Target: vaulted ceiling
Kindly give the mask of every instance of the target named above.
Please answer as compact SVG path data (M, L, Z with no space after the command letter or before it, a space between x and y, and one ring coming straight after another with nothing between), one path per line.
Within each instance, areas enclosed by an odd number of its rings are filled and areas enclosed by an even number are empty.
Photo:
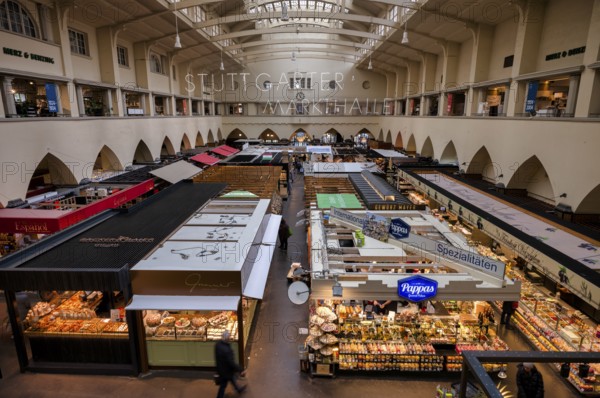
M282 59L300 58L337 60L356 64L360 68L367 68L370 61L375 71L391 72L410 61L421 61L426 53L441 54L446 42L462 43L472 38L479 25L493 26L504 21L518 17L517 0L480 0L476 2L468 0L291 0L140 0L133 2L118 0L73 0L62 6L70 11L69 17L97 28L110 26L119 38L133 42L143 42L160 47L176 56L176 62L188 61L207 70L218 70L221 58L228 69L240 68L249 63ZM175 37L179 33L182 48L174 48ZM58 3L47 1L51 5Z

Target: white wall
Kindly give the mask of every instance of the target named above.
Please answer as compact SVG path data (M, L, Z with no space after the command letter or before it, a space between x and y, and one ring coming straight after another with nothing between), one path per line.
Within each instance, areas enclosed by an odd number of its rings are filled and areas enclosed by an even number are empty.
M455 86L461 86L469 83L470 61L471 63L473 44L473 39L469 39L461 44L459 53L459 57L457 69L456 74L456 81L454 82L448 81L448 85L455 83Z
M133 47L130 43L119 42L118 44L119 46L127 48L128 56L128 67L118 65L118 82L117 82L119 86L130 86L133 84L137 87L136 80L136 76L134 64L134 52Z
M21 51L21 56L7 55L0 49L0 67L25 72L30 72L50 75L63 76L61 49L59 45L54 44L30 38L20 35L0 30L0 40L2 47L6 47L15 50ZM25 53L38 55L52 58L55 63L50 63L33 60L30 57L26 58Z
M486 80L494 80L508 78L511 76L512 67L503 68L503 66L505 57L512 55L514 55L514 49L516 38L518 23L511 18L495 27L491 51L488 76Z
M545 59L548 54L565 51L586 45L587 37L590 21L590 17L592 12L593 0L577 0L577 7L574 7L572 2L568 1L550 1L546 3L546 7L541 40L539 47L539 51L537 61L537 70L552 70L572 66L581 65L583 62L583 54L563 57L547 61Z
M68 26L73 29L87 34L89 56L84 56L71 53L71 60L73 68L73 72L74 78L83 79L98 82L102 81L100 72L98 48L96 37L96 31L94 28L80 24L71 20ZM69 42L65 46L66 51L70 51Z

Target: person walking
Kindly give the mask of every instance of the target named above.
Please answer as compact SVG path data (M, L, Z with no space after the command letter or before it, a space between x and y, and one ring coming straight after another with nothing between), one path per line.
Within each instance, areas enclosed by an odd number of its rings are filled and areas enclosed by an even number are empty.
M229 342L230 338L230 333L224 330L221 340L218 341L215 346L215 356L216 368L218 376L219 388L217 398L223 398L228 383L230 382L238 393L242 393L246 388L246 386L239 386L236 381L237 374L239 373L242 377L245 376L245 371L242 371L240 367L234 360L234 354Z
M517 374L517 390L518 388L517 398L544 398L544 389L542 376L533 363L524 363L519 366Z
M290 229L289 225L286 223L285 219L282 218L279 228L278 233L278 235L280 242L279 248L283 250L287 250L287 246L288 238L291 236Z
M504 301L502 306L502 310L500 323L503 324L507 325L507 327L510 327L510 320L512 315L518 306L518 302L514 301Z

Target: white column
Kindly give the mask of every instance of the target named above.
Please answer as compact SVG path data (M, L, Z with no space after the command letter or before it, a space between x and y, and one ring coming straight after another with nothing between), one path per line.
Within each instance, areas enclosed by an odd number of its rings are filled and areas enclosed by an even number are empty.
M113 114L113 102L112 89L107 89L106 92L106 102L105 107L106 105L106 111L105 116L112 116Z
M6 115L16 115L16 105L14 99L12 83L13 77L4 76L2 84L3 84L3 99L5 102L5 107L1 110L3 113L6 112Z
M147 109L146 102L146 94L144 93L140 93L140 103L142 110L143 108L144 115L146 115ZM149 115L152 116L154 115L153 107L151 106L150 108ZM148 94L151 101L152 97L150 93Z
M75 87L77 104L79 112L79 116L85 116L85 108L84 104L82 87L78 85Z
M565 110L565 113L569 115L574 115L576 106L578 92L579 90L580 75L571 75L569 79L569 88L567 102Z

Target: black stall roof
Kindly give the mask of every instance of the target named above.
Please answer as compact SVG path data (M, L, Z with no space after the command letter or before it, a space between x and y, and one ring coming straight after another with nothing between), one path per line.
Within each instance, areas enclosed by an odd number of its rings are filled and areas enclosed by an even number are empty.
M180 182L156 194L128 211L109 217L102 215L103 221L95 223L91 220L81 226L68 229L22 251L13 254L0 261L0 288L13 291L24 290L122 290L129 285L129 270L205 203L222 192L227 184Z

